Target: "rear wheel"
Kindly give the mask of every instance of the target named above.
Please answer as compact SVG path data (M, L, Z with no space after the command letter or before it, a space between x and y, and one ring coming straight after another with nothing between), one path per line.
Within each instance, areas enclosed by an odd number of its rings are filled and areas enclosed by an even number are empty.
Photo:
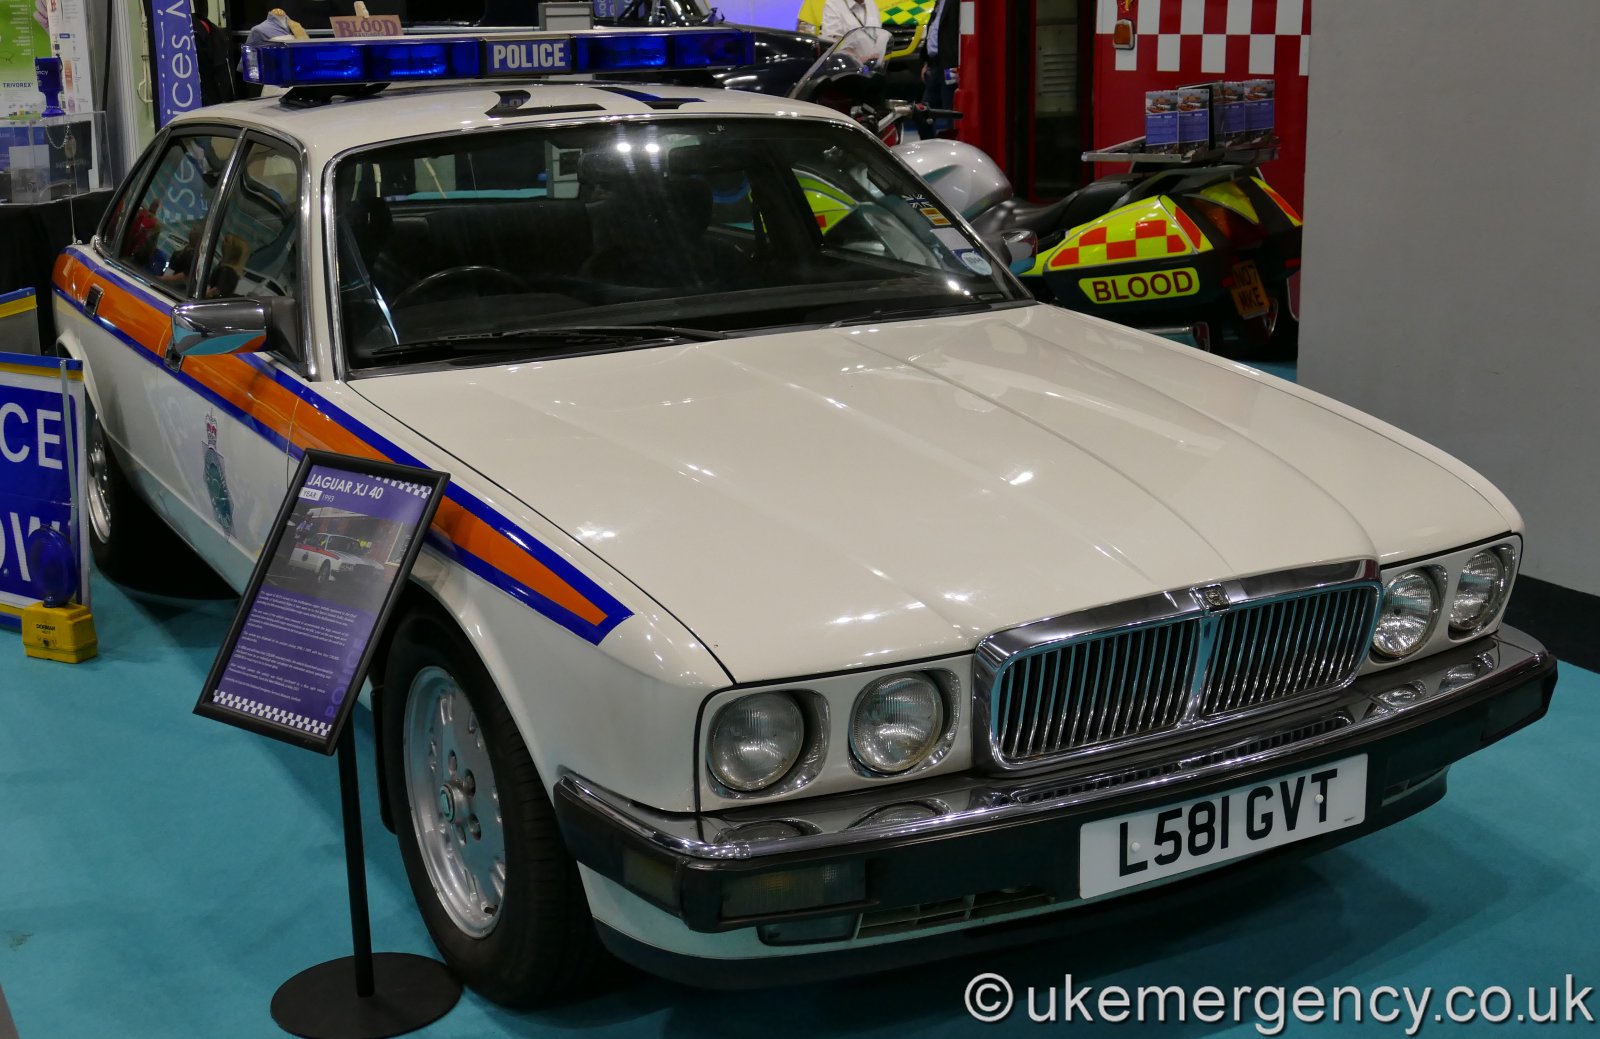
M396 629L384 674L383 728L385 784L406 870L421 913L443 958L463 981L490 1000L510 1006L534 1006L568 997L592 975L600 950L575 863L565 848L548 796L519 731L484 666L455 626L430 610L408 615Z
M141 542L146 543L160 521L136 494L125 476L95 412L90 410L87 441L87 491L85 509L89 523L91 550L96 563L107 576L119 580L139 569Z
M163 595L203 598L231 597L234 593L155 513L132 487L92 404L88 409L86 442L87 488L83 511L87 520L91 554L102 575L140 591Z

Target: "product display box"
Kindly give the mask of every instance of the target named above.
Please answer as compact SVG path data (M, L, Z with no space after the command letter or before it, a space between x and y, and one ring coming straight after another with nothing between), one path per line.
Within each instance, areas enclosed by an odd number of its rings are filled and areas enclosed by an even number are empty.
M1163 152L1175 152L1181 150L1179 120L1180 90L1158 90L1145 93L1145 150Z
M54 200L101 189L105 186L103 176L97 165L97 141L103 140L103 117L100 112L84 115L0 120L0 202L33 203Z
M1220 145L1242 140L1249 137L1245 104L1246 86L1242 81L1224 81L1213 85L1212 125L1214 142Z
M1211 140L1212 84L1202 84L1178 89L1178 136L1179 150L1186 152L1192 149L1209 147Z
M1246 130L1249 136L1256 137L1271 133L1275 127L1275 82L1270 79L1255 79L1244 82L1245 94Z

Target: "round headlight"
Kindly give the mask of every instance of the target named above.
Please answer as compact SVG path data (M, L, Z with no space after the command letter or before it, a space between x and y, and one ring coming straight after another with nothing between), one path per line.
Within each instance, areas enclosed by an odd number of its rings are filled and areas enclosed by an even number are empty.
M1457 635L1468 634L1478 629L1491 618L1499 607L1507 579L1506 565L1500 554L1494 551L1486 550L1477 553L1469 559L1460 576L1456 593L1450 607L1450 629Z
M1424 569L1403 572L1389 581L1385 588L1377 625L1372 644L1375 651L1386 658L1397 659L1410 655L1424 644L1432 630L1438 610L1438 591L1433 577Z
M709 738L708 763L715 778L730 789L748 793L770 786L788 773L800 756L804 745L805 723L803 714L793 697L782 693L764 692L743 697L724 706L714 718Z
M903 772L919 763L937 746L943 733L946 715L943 695L935 682L925 673L906 673L879 680L862 691L854 706L850 731L850 746L857 760L874 771L890 775Z

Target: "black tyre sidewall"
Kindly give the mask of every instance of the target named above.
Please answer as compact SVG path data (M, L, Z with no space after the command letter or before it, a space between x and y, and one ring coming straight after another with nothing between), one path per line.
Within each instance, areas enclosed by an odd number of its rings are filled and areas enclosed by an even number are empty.
M489 674L455 625L426 610L404 618L395 633L384 674L382 733L386 787L404 865L422 916L438 949L458 976L478 993L502 1005L523 1007L552 1003L571 996L593 969L598 944L576 866L562 842L550 802L524 743ZM404 744L408 697L413 677L429 665L441 667L453 676L471 703L483 731L501 805L506 848L507 888L498 923L488 935L478 939L461 932L438 900L418 843L408 798Z
M105 501L110 523L110 539L102 540L86 515L85 524L89 531L91 552L96 564L103 573L117 581L144 576L140 557L148 551L148 537L159 521L135 492L121 468L113 445L100 423L95 409L91 407L88 412L89 426L88 440L90 451L98 441L104 453L106 473Z

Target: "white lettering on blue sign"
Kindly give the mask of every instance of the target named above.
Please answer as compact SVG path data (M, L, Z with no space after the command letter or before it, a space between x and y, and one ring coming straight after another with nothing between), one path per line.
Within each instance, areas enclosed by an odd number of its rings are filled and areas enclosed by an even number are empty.
M42 468L56 470L64 469L59 449L63 437L48 430L48 424L54 423L58 429L63 418L59 410L39 410L32 420L26 409L13 401L0 406L0 454L6 461L19 464L27 463L31 457L35 465ZM36 429L36 436L30 440L26 429L31 423Z
M567 39L554 40L517 40L490 43L488 71L492 75L518 75L541 73L570 72L572 67L571 41Z

